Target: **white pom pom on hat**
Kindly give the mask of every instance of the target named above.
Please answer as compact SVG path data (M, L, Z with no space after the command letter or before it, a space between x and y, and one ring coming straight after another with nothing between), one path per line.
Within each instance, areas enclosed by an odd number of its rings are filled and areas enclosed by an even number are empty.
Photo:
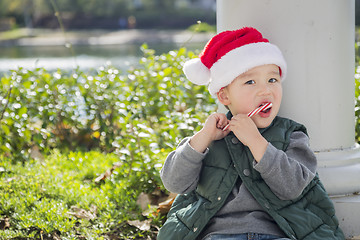
M183 70L188 79L195 84L200 85L208 85L211 95L215 96L218 91L232 82L238 76L254 67L269 64L274 64L279 66L282 80L285 79L287 68L286 62L281 52L278 47L272 44L266 39L262 35L259 31L254 28L246 27L241 29L232 31L225 31L220 33L215 36L207 43L199 57L185 62Z
M209 84L211 75L210 74L210 70L201 62L200 58L195 58L188 61L184 63L183 70L185 75L188 79L189 80L195 84L200 85L205 85Z

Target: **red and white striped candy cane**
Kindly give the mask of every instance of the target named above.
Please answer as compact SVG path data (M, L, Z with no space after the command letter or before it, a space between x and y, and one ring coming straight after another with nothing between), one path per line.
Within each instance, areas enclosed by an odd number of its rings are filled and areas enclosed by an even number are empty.
M272 103L270 102L268 103L267 103L255 109L249 113L248 112L248 117L251 117L257 114L262 111L264 111L271 107L272 107ZM229 124L228 124L221 130L225 131L229 128Z

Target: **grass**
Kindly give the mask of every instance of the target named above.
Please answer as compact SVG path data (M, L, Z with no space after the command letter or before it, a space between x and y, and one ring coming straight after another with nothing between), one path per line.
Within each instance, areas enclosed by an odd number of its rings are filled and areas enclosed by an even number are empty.
M156 236L156 223L160 221L160 217L150 215L151 223L151 229L144 231L129 225L127 220L146 220L140 208L136 202L140 192L134 185L133 179L129 176L129 172L125 164L118 164L119 168L115 168L111 175L104 179L95 183L95 179L120 161L116 154L104 154L97 152L71 152L67 154L63 154L55 150L51 155L43 160L34 160L23 163L13 164L5 158L1 158L0 165L0 239L57 239L112 239L143 239Z

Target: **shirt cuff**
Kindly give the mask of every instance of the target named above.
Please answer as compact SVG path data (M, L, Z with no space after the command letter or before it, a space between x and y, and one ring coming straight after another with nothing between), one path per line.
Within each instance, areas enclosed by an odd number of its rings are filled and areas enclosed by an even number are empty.
M274 147L271 143L269 143L264 154L262 158L259 162L256 162L254 159L254 169L258 171L261 174L269 173L273 170L274 164L274 160L276 157L278 149Z

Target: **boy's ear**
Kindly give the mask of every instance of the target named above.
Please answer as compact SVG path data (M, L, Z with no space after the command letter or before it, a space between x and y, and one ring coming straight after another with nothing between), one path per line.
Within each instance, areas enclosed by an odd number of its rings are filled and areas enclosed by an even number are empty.
M217 97L220 103L224 105L225 105L225 106L230 104L230 101L228 97L227 92L225 88L223 88L217 93Z

